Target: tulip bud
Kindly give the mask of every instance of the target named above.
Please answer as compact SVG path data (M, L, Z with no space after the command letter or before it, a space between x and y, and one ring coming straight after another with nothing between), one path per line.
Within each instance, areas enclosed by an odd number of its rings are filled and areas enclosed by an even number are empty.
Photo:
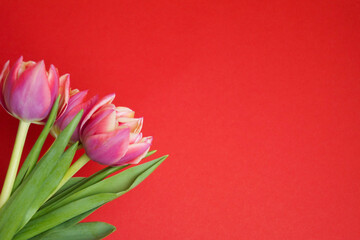
M0 103L10 114L19 119L28 122L42 123L46 119L59 92L59 79L57 69L52 65L50 66L49 71L46 72L44 60L36 63L32 61L24 62L21 56L12 67L9 66L9 61L5 64L0 76ZM61 93L66 94L67 87L62 86ZM66 103L66 99L64 99L62 109Z
M137 164L146 155L150 148L152 137L142 138L141 130L143 122L143 118L134 118L134 112L128 108L120 107L116 108L113 104L105 104L91 115L86 123L83 123L83 126L80 131L80 137L87 155L93 160L101 164L116 166L128 164Z

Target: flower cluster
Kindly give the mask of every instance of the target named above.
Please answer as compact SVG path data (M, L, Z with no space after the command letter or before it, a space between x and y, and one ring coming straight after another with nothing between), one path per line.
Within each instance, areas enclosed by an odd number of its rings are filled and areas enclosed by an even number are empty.
M8 113L24 122L29 122L41 124L46 122L47 118L57 96L61 94L60 104L57 119L52 129L51 134L55 137L62 131L80 110L84 111L83 116L71 139L70 143L80 142L89 158L101 164L115 166L138 163L148 152L152 141L152 137L143 137L141 131L143 123L143 118L134 118L134 111L125 107L117 107L112 103L116 94L111 94L102 98L95 96L87 99L87 91L80 91L76 89L70 89L70 74L60 76L54 65L51 65L47 72L44 61L34 62L32 61L24 62L21 56L11 68L9 61L5 63L4 67L0 75L0 103L5 108Z

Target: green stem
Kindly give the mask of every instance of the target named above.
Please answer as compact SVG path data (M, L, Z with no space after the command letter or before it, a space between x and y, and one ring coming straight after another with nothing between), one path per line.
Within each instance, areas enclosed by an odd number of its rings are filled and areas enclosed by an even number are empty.
M65 174L63 178L59 184L57 188L54 192L54 193L58 190L72 177L91 159L85 154L84 154L74 163L73 163Z
M11 194L14 183L17 173L22 153L25 141L30 124L29 122L25 122L21 120L20 120L16 138L13 150L11 157L9 166L4 183L0 197L0 208L4 205L9 198Z

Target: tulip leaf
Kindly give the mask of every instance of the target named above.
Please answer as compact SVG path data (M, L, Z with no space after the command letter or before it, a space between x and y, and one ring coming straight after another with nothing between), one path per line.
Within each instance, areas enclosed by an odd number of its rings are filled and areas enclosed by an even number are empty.
M13 240L26 240L31 238L52 228L77 216L83 213L87 212L112 200L118 196L112 193L102 193L79 199L81 200L74 201L45 215L41 217L29 221L27 225L18 232Z
M36 236L29 240L62 240L66 239L77 240L97 240L102 239L115 231L116 229L114 226L103 222L86 222L84 223L79 223L73 226L60 230L56 231L50 230L46 235L42 236Z
M27 177L34 167L39 157L41 150L46 139L56 119L57 114L59 105L60 97L61 96L58 96L53 106L47 121L41 133L24 162L16 178L12 191L14 192L24 179Z
M158 150L154 150L150 151L146 154L144 158L146 158L156 153L157 151Z
M64 153L64 151L73 133L81 118L83 111L80 111L58 137L50 148L24 181L19 186L2 208L0 210L0 226L7 226L0 228L0 240L11 240L16 233L25 225L56 188L65 174L69 166L76 151L77 144L75 144Z
M124 168L128 166L129 165L124 165L126 166L112 167L107 167L101 170L89 177L85 178L61 192L55 196L54 196L43 205L40 209L42 209L61 200L65 198L69 195L79 191L98 182L102 180L111 174Z
M73 177L69 179L56 193L57 194L58 194L77 184L82 181L82 180L86 178L84 177Z
M50 229L30 239L42 239L42 237L47 236L51 233L55 231L60 231L64 229L72 226L84 219L99 208L100 207L96 207L96 208L90 210L77 216L70 219Z
M49 200L40 208L44 208L50 205L63 199L72 194L88 187L104 179L113 173L114 173L123 169L130 165L124 165L126 166L112 167L110 166L103 169L99 171L91 176L87 178L83 178L83 180L78 182L79 183L75 184L61 192L59 191ZM146 156L143 158L145 158L152 155L157 151L155 150L148 152Z
M41 209L35 214L33 218L35 219L42 216L71 202L76 200L96 194L103 193L115 193L118 197L124 194L134 188L155 170L167 157L167 155L154 160L150 161L134 167L130 168L115 175L90 186L79 191L65 198L58 201L53 204Z

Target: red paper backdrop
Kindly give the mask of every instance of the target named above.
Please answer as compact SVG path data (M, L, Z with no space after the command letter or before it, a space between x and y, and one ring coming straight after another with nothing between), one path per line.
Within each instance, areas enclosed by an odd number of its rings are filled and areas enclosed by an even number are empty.
M2 64L8 59L13 61L22 54L27 61L45 59L47 65L54 63L62 74L71 73L72 87L91 90L89 94L117 92L116 104L130 107L137 111L137 116L145 116L144 133L155 137L153 148L159 150L156 156L170 153L170 157L139 187L94 213L88 220L105 221L117 226L117 231L106 239L242 239L247 240L274 239L339 239L360 240L360 118L360 31L360 4L356 1L109 1L0 1L0 59ZM17 127L17 121L1 110L1 179L3 180ZM33 126L24 152L29 150L41 128ZM92 162L81 171L79 175L88 175L102 167Z

